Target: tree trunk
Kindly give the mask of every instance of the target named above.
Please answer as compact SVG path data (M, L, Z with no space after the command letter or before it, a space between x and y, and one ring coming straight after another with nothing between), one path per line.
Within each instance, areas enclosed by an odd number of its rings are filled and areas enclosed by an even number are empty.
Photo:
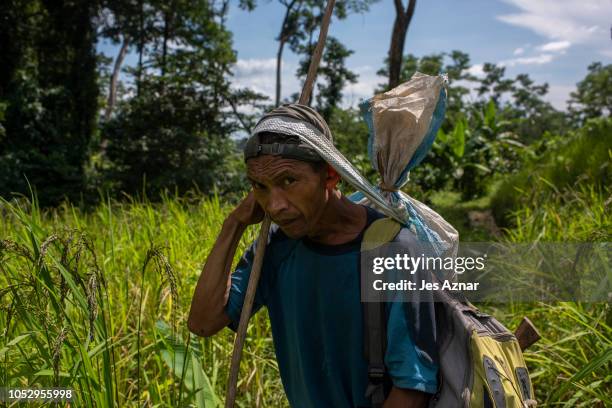
M121 67L127 53L129 46L129 41L126 35L122 44L122 45L115 61L114 67L109 86L109 91L107 105L105 113L105 119L107 122L110 118L116 102L116 93L119 76Z
M403 7L402 0L394 0L396 12L396 16L393 28L389 52L388 58L389 62L389 78L388 87L391 89L399 85L403 56L403 52L407 31L414 13L416 4L416 0L410 0L405 11Z
M250 126L245 121L243 117L238 110L235 101L234 101L232 96L228 96L227 99L231 107L234 114L240 123L244 131L249 135L251 135L252 130Z
M279 47L277 52L276 71L276 86L275 107L277 107L280 105L281 89L281 74L282 56L285 42L284 38L281 37L279 41Z
M137 92L137 96L140 96L140 92L142 76L142 63L144 48L144 5L143 0L140 0L139 3L139 37L138 50L139 58L138 56L137 77L136 82Z
M313 45L314 26L311 26L310 29L309 34L308 51L310 55L310 60L312 60L314 54L315 48L314 43ZM313 101L316 88L316 82L318 75L315 74L315 82L312 86L312 89L308 99L307 105L311 107ZM320 68L320 66L317 67L317 73ZM306 81L307 75L306 73L305 81ZM312 8L311 11L312 13Z
M168 47L168 43L170 31L170 23L171 17L168 11L164 13L164 17L163 40L162 45L161 68L161 75L162 79L164 78L167 70L166 68L166 64ZM162 84L163 87L163 81Z
M286 8L286 12L282 23L281 28L278 39L279 41L279 47L277 52L276 71L276 86L275 105L277 108L280 104L281 90L281 79L282 57L284 46L289 36L287 24L293 8L297 1L298 0L293 0L288 4L285 3Z

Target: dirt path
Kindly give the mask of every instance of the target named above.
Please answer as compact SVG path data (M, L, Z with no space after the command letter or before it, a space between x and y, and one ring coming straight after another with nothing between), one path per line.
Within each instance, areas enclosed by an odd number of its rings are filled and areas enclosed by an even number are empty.
M483 229L490 233L493 237L498 238L502 236L502 232L497 225L491 211L492 210L478 211L473 210L468 212L468 216L469 222L470 227Z

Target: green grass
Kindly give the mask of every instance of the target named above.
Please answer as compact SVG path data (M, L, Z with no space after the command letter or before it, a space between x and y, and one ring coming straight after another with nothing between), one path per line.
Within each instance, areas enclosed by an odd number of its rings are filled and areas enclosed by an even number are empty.
M553 195L559 198L564 198L559 192L566 189L574 189L581 185L587 185L599 188L605 188L612 185L612 118L600 118L589 122L573 134L568 135L566 139L558 140L556 146L552 146L544 154L535 156L524 163L519 172L498 182L491 200L491 206L496 219L501 226L513 226L513 212L522 208L528 207L533 203L545 203Z
M537 388L538 400L548 406L581 407L612 407L612 309L610 303L584 303L560 302L553 304L536 304L520 303L496 310L495 314L509 321L515 321L525 314L533 321L541 332L543 339L524 354ZM551 189L549 185L537 185L532 187L532 197L548 197L541 203L535 198L526 206L512 213L515 218L515 227L506 230L505 240L519 243L548 242L610 242L612 235L611 199L608 189L596 185L582 184L575 188Z
M234 333L226 329L211 339L194 338L187 333L186 321L191 295L203 263L229 210L216 199L187 201L167 198L162 203L108 201L86 214L69 205L43 212L26 200L0 204L0 332L0 383L7 386L65 386L75 389L76 406L217 406L224 397ZM611 351L612 347L611 313L609 304L514 304L492 309L504 324L514 329L522 316L528 316L542 332L544 338L526 353L540 406L601 407L612 405ZM504 239L522 243L538 240L609 240L610 202L605 192L586 187L576 190L567 190L544 206L534 202L515 213L517 227L507 230ZM275 359L269 323L264 310L251 321L239 379L239 407L287 406ZM466 203L458 209L452 195L437 197L440 208L455 209L456 223L467 210L486 210L488 201ZM239 254L255 236L255 229L248 230L239 248ZM484 230L473 236L486 238Z
M460 240L463 242L480 242L492 240L491 233L483 226L477 226L471 225L469 218L469 213L474 211L479 212L484 212L490 208L490 198L486 197L466 202L461 201L461 193L449 191L443 191L432 193L429 199L431 203L431 208L443 216L445 220L455 227L459 233Z
M0 204L0 308L0 384L7 386L65 386L75 389L76 406L203 406L215 406L224 396L234 334L227 328L210 340L190 337L185 325L192 292L204 261L217 235L226 211L216 199L188 202L166 198L160 205L139 202L107 202L90 213L82 213L70 205L44 212L25 201ZM240 395L238 404L245 407L286 405L272 346L266 312L257 314L250 327L239 382ZM245 236L238 252L255 236L251 229Z
M612 309L610 303L581 303L561 302L552 304L515 302L499 305L478 305L483 309L491 313L511 329L516 328L523 316L528 316L541 333L542 339L524 353L534 384L539 406L586 407L612 407ZM562 242L612 242L612 200L609 189L597 182L584 182L559 188L545 183L535 183L528 187L529 196L521 198L520 207L508 213L513 226L503 229L503 236L497 239L511 243ZM461 242L488 241L496 240L484 229L470 226L467 215L471 211L486 211L492 202L488 197L461 203L459 193L441 192L431 195L432 206L459 230ZM559 277L548 276L551 282Z

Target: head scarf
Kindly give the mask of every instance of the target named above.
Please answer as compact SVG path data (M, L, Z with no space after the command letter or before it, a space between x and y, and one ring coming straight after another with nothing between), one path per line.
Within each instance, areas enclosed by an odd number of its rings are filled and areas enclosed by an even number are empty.
M244 161L262 155L271 155L311 162L320 162L324 160L313 148L302 140L301 136L306 132L315 134L317 138L326 139L325 142L333 144L332 134L327 124L321 115L309 106L298 104L287 104L276 108L264 115L256 125L252 135L247 141L244 150ZM266 134L288 135L287 139L279 140L275 138L267 139Z
M265 114L259 121L256 126L270 118L277 117L286 117L308 123L313 126L328 139L333 142L333 137L328 125L322 116L315 110L309 106L296 103L291 104L286 104L278 107Z

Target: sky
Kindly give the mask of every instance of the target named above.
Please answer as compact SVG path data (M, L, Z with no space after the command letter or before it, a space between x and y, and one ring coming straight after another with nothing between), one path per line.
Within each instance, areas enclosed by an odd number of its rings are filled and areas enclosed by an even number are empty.
M513 77L520 73L528 73L536 83L548 82L549 92L546 99L559 109L565 109L569 94L586 74L588 65L592 62L612 63L612 0L417 0L416 9L406 38L404 54L411 53L418 56L455 50L467 52L471 59L473 75L481 74L482 63L489 62L505 65L507 77ZM231 3L227 19L227 27L233 34L233 48L238 54L232 82L234 87L248 87L274 98L275 76L276 37L282 22L284 7L276 0L260 0L257 8L251 12L240 10L236 1ZM343 107L356 106L361 99L371 97L376 86L384 80L376 74L387 54L395 13L393 0L379 0L367 13L352 15L343 20L332 19L328 34L337 38L354 53L346 60L348 68L359 75L357 83L346 86ZM283 60L282 81L282 96L286 97L301 90L299 82L295 77L298 59L286 46ZM97 47L111 57L116 55L118 47L102 43ZM136 58L127 57L126 64Z

